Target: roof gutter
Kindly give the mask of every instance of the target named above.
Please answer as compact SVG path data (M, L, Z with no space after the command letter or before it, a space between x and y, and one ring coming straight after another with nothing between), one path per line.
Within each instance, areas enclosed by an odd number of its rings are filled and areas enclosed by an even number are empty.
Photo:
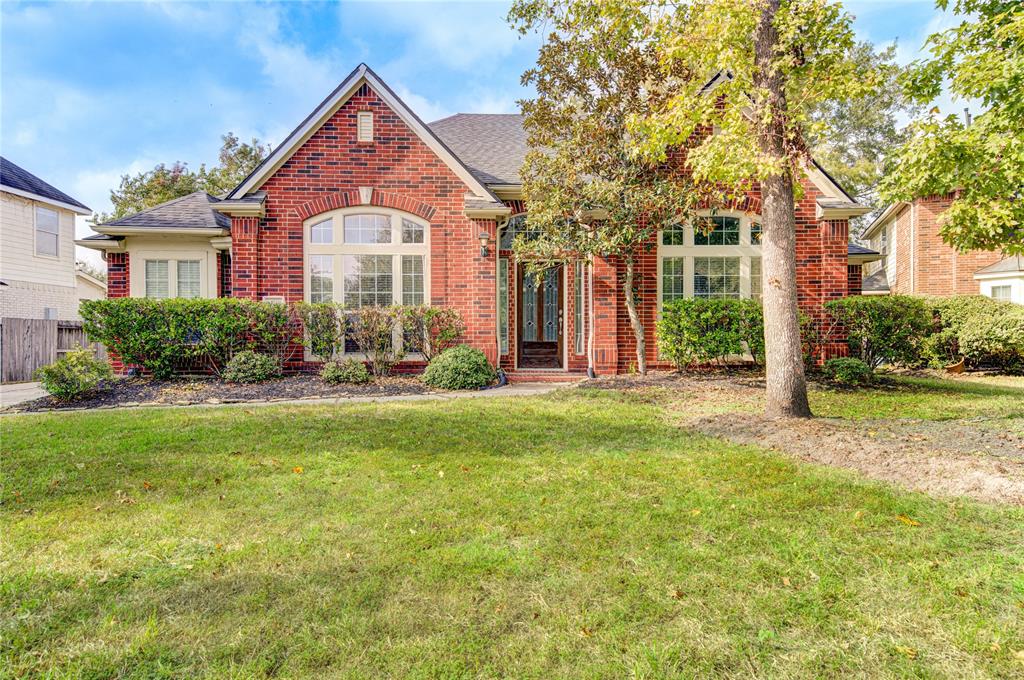
M65 209L80 215L90 215L93 213L90 209L78 206L30 192L18 189L4 185L0 185L0 190L14 195L55 206Z
M203 236L228 236L231 230L224 228L174 227L133 227L97 225L92 229L101 234L115 236L154 235L180 235Z
M100 251L122 251L126 248L124 239L101 240L95 239L76 239L74 242L75 245L85 248Z

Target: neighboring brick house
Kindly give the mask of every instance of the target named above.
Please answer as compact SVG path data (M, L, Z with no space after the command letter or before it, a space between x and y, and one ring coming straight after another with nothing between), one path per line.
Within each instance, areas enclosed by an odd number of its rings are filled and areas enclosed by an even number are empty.
M222 199L198 192L127 218L95 227L99 234L78 242L106 253L109 296L227 296L280 301L336 301L350 307L378 304L428 304L455 307L467 323L465 339L516 378L585 371L588 361L587 331L594 326L593 363L598 374L627 371L635 360L634 342L622 298L616 261L570 261L534 281L512 257L511 238L523 224L523 198L519 169L528 149L520 115L460 114L426 125L368 68L362 64L299 125L248 178ZM639 262L640 310L647 329L650 362L658 366L653 324L663 300L679 296L758 297L761 290L759 195L755 190L731 209L716 211L717 228L706 237L686 225L667 225ZM848 295L852 269L871 256L848 249L848 217L866 212L815 164L808 169L797 211L799 302L807 312L818 315L824 302Z
M0 158L0 317L16 318L73 320L78 318L78 303L75 255L75 216L92 214L88 207L5 158Z
M991 294L991 285L985 286L977 275L984 269L1001 261L1005 256L997 252L979 251L959 252L942 241L940 234L940 221L943 212L948 209L953 199L952 195L919 198L909 202L898 202L887 207L862 233L861 240L882 255L881 260L867 264L864 269L863 290L865 294L913 294L943 296L986 293Z

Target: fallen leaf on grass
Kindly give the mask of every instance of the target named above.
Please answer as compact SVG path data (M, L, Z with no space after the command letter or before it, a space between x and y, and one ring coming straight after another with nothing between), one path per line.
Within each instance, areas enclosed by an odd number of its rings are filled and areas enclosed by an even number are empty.
M693 516L697 516L701 514L701 510L697 508L690 510L690 514Z
M915 527L920 526L920 522L906 515L901 514L896 516L896 519L908 526Z
M919 654L918 650L911 647L905 646L897 646L896 651L908 658L912 660L917 658Z
M679 600L683 599L684 594L681 590L674 588L669 588L669 594L672 599Z
M438 476L439 478L443 478L444 476L444 471L442 470L440 471L438 471Z
M789 578L787 577L782 577L782 581L783 585L787 587L791 586L791 582Z
M580 630L580 634L584 637L588 637L588 638L593 636L593 631L590 627L583 626Z
M152 490L155 487L149 482L144 480L143 484L143 488L148 491Z
M296 474L302 474L303 472L303 467L301 466L295 466L292 471Z

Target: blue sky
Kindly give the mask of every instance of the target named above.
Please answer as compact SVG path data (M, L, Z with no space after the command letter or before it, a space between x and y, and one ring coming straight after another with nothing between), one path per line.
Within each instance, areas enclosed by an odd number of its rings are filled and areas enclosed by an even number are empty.
M0 4L0 153L98 211L110 210L109 193L123 174L149 169L158 162L186 161L192 167L215 161L221 134L230 131L276 144L360 62L367 62L427 122L457 112L515 112L516 100L530 94L519 85L520 74L533 63L538 45L536 37L522 39L503 22L509 2L439 3L418 2L300 3L212 3L4 2ZM881 45L898 39L900 61L914 60L927 34L954 23L928 0L863 0L845 3L860 37ZM91 233L82 219L79 234Z

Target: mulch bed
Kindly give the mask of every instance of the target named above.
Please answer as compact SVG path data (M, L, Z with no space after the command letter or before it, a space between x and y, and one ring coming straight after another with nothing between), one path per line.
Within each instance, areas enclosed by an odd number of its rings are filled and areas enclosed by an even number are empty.
M415 377L392 377L378 378L366 385L330 385L315 375L295 375L251 385L226 383L211 377L184 378L162 381L144 378L127 378L113 381L108 388L83 399L70 403L61 402L49 396L22 403L5 410L9 412L27 412L141 406L237 403L345 397L374 397L412 395L436 392Z

